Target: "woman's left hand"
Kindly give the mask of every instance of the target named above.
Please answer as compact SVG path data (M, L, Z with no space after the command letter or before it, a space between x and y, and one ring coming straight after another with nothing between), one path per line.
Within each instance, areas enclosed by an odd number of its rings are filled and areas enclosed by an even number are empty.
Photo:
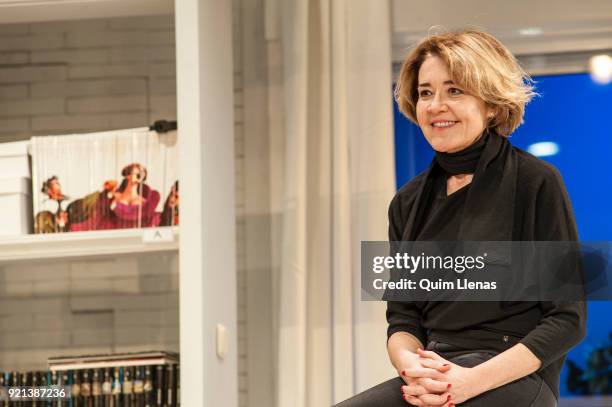
M485 390L483 378L477 377L476 372L471 368L463 367L446 360L434 352L419 349L418 354L420 357L420 363L425 367L435 368L441 364L448 364L452 367L444 374L445 378L444 381L450 383L451 387L447 391L451 397L450 402L456 404L462 403L484 392Z

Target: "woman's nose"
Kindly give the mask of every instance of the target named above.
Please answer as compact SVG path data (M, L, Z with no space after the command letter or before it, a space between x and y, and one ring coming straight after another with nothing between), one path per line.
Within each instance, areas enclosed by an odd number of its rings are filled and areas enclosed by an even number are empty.
M438 95L436 95L431 101L431 102L428 107L429 112L434 114L440 111L444 111L448 108L444 100Z

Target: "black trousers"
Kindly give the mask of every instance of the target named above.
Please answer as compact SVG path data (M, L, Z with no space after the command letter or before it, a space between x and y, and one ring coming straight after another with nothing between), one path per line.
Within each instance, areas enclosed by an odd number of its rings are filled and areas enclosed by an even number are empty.
M557 401L549 386L535 373L482 394L458 405L462 407L557 407ZM396 377L373 387L355 396L336 405L335 407L402 407L413 406L402 399L401 386L405 384L401 377ZM485 351L467 353L453 350L452 346L431 341L426 348L432 350L451 362L464 367L473 367L495 356L498 353Z

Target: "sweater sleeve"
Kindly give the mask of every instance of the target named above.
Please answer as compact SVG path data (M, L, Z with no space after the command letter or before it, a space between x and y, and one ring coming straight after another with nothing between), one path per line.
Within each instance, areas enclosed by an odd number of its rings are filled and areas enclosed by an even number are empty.
M547 301L539 303L542 315L537 326L520 341L541 361L541 370L565 355L570 349L582 340L586 332L586 302ZM555 168L550 168L551 173L546 177L538 192L536 206L536 217L535 238L539 241L576 241L578 238L576 226L569 199L560 175Z
M427 335L425 330L421 325L421 312L416 303L410 302L388 301L387 306L386 317L388 322L387 339L397 332L406 332L411 334L417 338L424 347L427 343ZM401 215L400 197L398 193L390 203L389 210L389 242L401 241L404 222Z

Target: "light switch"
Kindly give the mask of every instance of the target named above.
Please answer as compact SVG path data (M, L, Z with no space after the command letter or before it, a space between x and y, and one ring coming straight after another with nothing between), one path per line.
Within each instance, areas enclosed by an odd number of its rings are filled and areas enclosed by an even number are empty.
M227 353L228 342L227 337L227 328L221 324L217 324L216 329L216 347L217 355L220 359L224 359Z

